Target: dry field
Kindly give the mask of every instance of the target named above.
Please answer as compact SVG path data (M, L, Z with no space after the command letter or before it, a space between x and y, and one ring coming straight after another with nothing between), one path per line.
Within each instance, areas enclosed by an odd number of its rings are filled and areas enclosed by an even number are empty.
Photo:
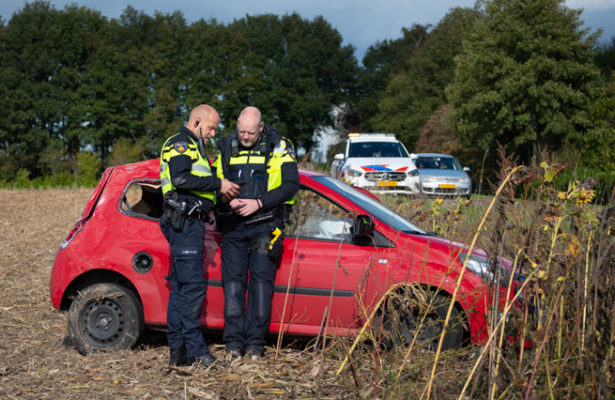
M378 398L383 391L373 373L374 364L387 363L385 359L374 360L369 352L365 353L366 362L360 372L347 370L337 379L335 375L348 345L347 341L328 341L327 359L323 364L321 354L314 355L313 350L306 350L308 342L291 339L283 342L278 358L274 360L276 338L271 336L264 360L256 362L243 361L221 370L213 371L190 367L168 368L168 349L164 333L146 331L143 342L136 349L82 356L71 346L67 335L66 314L54 309L49 299L49 277L58 247L82 213L93 188L76 189L16 190L0 189L0 318L0 399L254 399L319 398L323 399ZM437 380L441 389L451 388L451 378L466 374L459 369L468 367L460 362L459 356L451 355L445 363L450 366ZM417 390L419 396L429 372L431 356L415 361L413 373L420 384L409 391ZM208 342L213 353L222 358L224 351L220 334L208 334ZM384 390L384 398L399 398L398 394Z
M168 352L165 335L147 331L144 342L136 350L80 356L67 339L66 315L51 307L48 291L49 277L58 246L82 212L93 190L88 189L0 190L0 236L2 240L0 247L0 365L0 399L156 399L201 398L208 399L316 397L329 398L354 397L352 392L346 394L333 384L326 390L328 375L332 381L336 365L326 367L325 379L316 384L312 378L314 373L319 372L318 363L299 346L286 343L277 361L273 361L274 350L269 346L265 359L259 362L241 363L217 372L190 368L172 369L168 367ZM208 338L212 351L220 357L223 353L220 337L214 335Z
M256 362L242 361L215 371L191 367L169 368L165 334L148 331L136 349L82 356L71 346L67 337L66 315L53 308L48 293L50 273L59 245L81 214L93 189L78 189L16 190L0 189L0 395L0 399L277 399L297 398L344 399L364 398L377 399L419 398L426 393L435 355L416 348L410 353L381 351L379 347L364 342L352 353L353 361L338 378L336 373L351 344L350 339L327 340L326 351L314 352L312 342L287 338L275 360L276 337L271 337L263 360ZM511 201L506 210L507 224L502 225L499 212L489 223L503 226L507 246L527 240L534 245L526 251L530 260L552 260L550 273L531 280L533 290L544 297L547 328L527 324L524 332L538 345L526 350L511 346L501 348L492 343L488 357L479 363L481 347L471 346L441 354L431 390L431 399L457 399L462 391L468 399L504 398L515 399L554 398L613 398L615 369L614 285L612 279L615 256L615 206L595 210L574 196L586 193L583 188L572 191L566 204L574 211L556 215L557 207L517 207ZM458 212L459 205L436 202L421 206L424 202L398 203L396 198L389 206L423 223L428 230L448 229L446 234L465 241L482 212L471 207ZM224 350L219 333L208 334L209 347L216 356L223 357ZM539 229L516 229L512 222L535 221ZM462 388L475 363L479 365L466 392ZM486 249L497 235L485 234L481 245ZM554 218L557 226L569 228L567 232L551 228ZM534 277L544 267L536 265L530 272ZM535 210L540 213L535 219L525 213ZM595 252L595 265L588 262ZM501 373L495 373L501 360Z

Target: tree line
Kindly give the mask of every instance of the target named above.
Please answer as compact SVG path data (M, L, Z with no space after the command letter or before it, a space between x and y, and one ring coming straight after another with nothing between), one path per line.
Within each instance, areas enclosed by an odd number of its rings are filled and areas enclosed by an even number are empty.
M180 11L148 15L129 6L118 19L108 19L96 11L73 4L59 11L46 1L29 2L6 22L0 20L0 181L31 180L50 182L95 182L103 167L157 156L163 140L185 122L186 114L194 106L206 101L220 111L222 136L234 129L236 115L247 104L261 108L265 121L308 152L318 143L314 131L332 125L342 138L349 131L395 132L412 151L435 151L451 153L473 169L497 170L496 148L500 144L524 163L532 163L542 151L567 160L578 170L590 170L612 178L615 165L615 37L608 45L598 45L598 35L583 28L579 10L567 8L562 0L480 0L474 8L452 8L436 26L414 24L401 30L401 38L374 43L359 64L351 45L344 45L342 36L322 16L307 20L296 14L247 16L227 24L202 19L188 24Z

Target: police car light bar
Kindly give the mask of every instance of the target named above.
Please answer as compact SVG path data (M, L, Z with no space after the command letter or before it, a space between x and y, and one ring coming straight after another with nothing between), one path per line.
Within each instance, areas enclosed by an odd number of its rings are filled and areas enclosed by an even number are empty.
M376 136L395 137L395 134L393 133L362 133L354 132L348 134L348 137L352 137L369 136Z

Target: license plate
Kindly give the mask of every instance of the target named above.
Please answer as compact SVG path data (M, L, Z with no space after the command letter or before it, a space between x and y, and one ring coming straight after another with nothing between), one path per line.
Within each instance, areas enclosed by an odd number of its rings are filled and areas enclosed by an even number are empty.
M454 184L440 184L439 187L445 189L455 189L456 187L456 185Z
M378 181L377 184L379 186L397 186L397 181Z

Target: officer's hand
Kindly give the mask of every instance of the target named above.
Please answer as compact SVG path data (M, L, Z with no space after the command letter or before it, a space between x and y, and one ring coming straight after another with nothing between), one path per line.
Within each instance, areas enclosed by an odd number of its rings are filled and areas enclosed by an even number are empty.
M219 191L222 195L227 197L228 198L235 198L239 193L239 185L236 184L232 182L225 178L224 177L221 181L221 186Z
M245 204L242 199L232 199L229 203L229 205L235 214L239 215L240 210L245 206Z
M236 214L242 216L247 216L251 215L260 209L260 205L259 200L255 199L235 199L230 202L231 207Z

